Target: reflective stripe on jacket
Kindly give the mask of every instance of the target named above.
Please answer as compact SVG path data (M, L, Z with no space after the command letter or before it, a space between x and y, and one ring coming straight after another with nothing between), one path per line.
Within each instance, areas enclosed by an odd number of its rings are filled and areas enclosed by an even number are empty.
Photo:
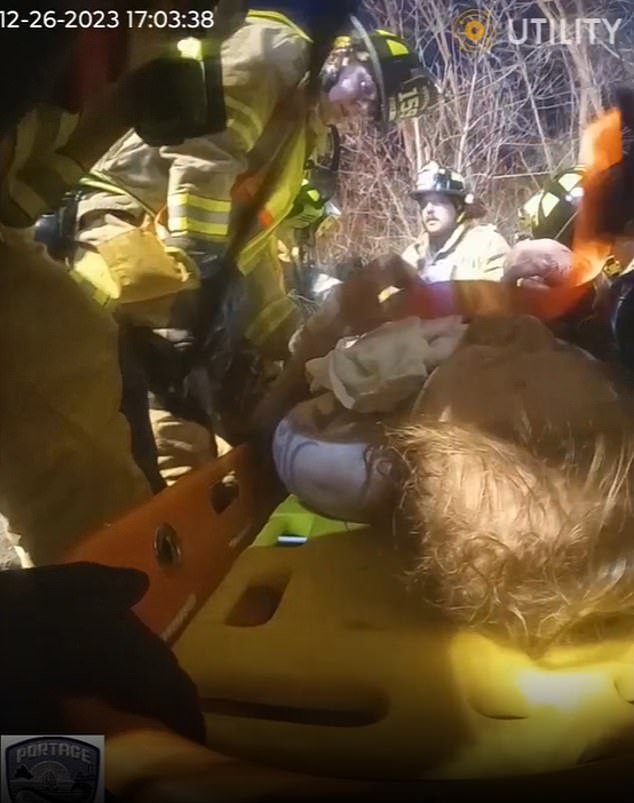
M272 153L290 124L294 130L278 160L285 165L259 217L257 229L252 232L240 263L246 274L254 251L261 242L260 234L275 227L286 215L301 184L308 147L307 140L309 109L303 113L298 104L306 104L306 93L299 87L308 67L311 42L289 19L272 12L251 12L245 25L224 44L222 50L223 86L228 118L226 131L212 136L191 139L178 146L150 147L133 132L128 132L95 166L96 172L133 197L89 197L80 203L79 216L93 210L138 208L138 201L158 214L166 206L166 225L172 235L189 236L223 248L243 203L248 202L261 175L269 166ZM286 120L289 109L296 110L297 121Z
M121 134L123 129L113 107L100 101L86 108L81 114L71 114L53 106L39 105L24 116L9 135L5 136L0 143L0 173L3 179L0 189L0 223L13 228L25 228L33 225L40 216L55 209L66 192L76 186L80 179L92 165Z
M165 209L163 221L170 235L181 235L208 244L209 250L223 252L244 211L256 194L262 178L267 175L267 190L257 218L249 227L238 254L238 265L253 287L252 299L258 307L257 284L248 275L260 265L270 237L291 209L304 177L304 165L314 146L325 139L327 131L310 107L304 84L311 50L311 39L285 16L271 12L252 12L243 27L224 43L222 51L223 81L228 118L227 130L220 134L188 140L180 146L149 147L133 132L126 134L95 166L96 175L114 185L112 194L101 191L80 201L78 214L80 228L91 211L138 211L150 209L155 215ZM261 321L279 319L279 314L268 316L260 309ZM274 169L274 180L269 183L268 170ZM259 332L256 340L268 334ZM285 302L290 314L292 304Z

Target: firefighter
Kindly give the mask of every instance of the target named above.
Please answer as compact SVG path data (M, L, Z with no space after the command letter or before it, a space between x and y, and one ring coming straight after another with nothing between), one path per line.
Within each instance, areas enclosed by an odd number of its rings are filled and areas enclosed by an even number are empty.
M319 270L317 263L317 240L336 227L341 216L341 211L332 199L327 198L309 179L305 179L290 214L280 227L278 235L278 254L283 268L286 288L293 296L297 303L306 303L310 311L321 296L338 280Z
M523 230L534 239L553 239L571 248L573 243L574 224L583 194L583 185L584 167L577 165L556 174L546 182L543 188L528 199L518 212L518 217Z
M505 265L505 281L529 287L566 286L573 277L575 228L584 194L584 180L587 170L581 163L560 171L547 180L541 190L529 198L517 213L526 239L520 240L513 248ZM616 278L629 270L634 253L631 239L623 234L614 238L612 252L604 261L602 270L589 282L583 298L558 323L557 333L562 337L582 347L597 357L608 360L613 350L613 336L607 318L612 295L611 286Z
M518 212L518 216L523 233L534 240L545 239L554 240L572 250L576 222L584 192L583 184L585 169L583 165L576 165L559 171L544 184L543 188L528 199ZM603 272L608 279L612 279L624 272L631 269L634 258L634 240L622 235L615 238L614 253L606 261Z
M155 60L169 45L168 35L120 27L76 33L70 30L15 31L15 47L1 72L3 107L0 113L0 169L3 180L0 196L0 282L3 380L0 392L0 508L9 521L13 539L19 544L24 565L48 563L59 559L69 545L150 496L150 487L132 457L128 425L120 413L121 391L117 331L110 316L97 309L33 240L30 227L41 214L53 209L88 168L131 126L147 132L151 117L142 99L156 72L191 79L190 63ZM186 137L194 128L185 102L171 118L173 133ZM197 87L188 84L193 97ZM24 58L16 63L15 51Z
M412 195L420 204L422 215L423 233L419 241L408 247L402 255L403 259L415 268L423 280L427 282L482 279L496 281L502 278L504 261L510 246L493 225L476 223L477 219L483 216L484 211L481 205L475 202L473 194L468 190L462 175L453 170L439 166L437 162L433 161L425 165L418 174L416 187Z
M355 18L336 41L316 81L307 80L314 33L323 15L300 3L270 3L253 1L245 25L223 44L221 56L227 120L226 132L185 141L181 146L151 147L132 131L117 142L83 182L86 193L77 208L77 248L73 260L73 274L121 320L132 324L147 345L144 361L150 372L154 429L163 475L168 484L215 453L212 435L222 381L238 348L253 349L266 360L285 360L289 341L298 324L296 307L288 300L280 274L274 232L290 211L303 179L306 159L325 142L328 123L345 123L363 114L385 124L420 115L436 95L435 83L403 40L381 29L369 35ZM254 206L258 216L248 217Z

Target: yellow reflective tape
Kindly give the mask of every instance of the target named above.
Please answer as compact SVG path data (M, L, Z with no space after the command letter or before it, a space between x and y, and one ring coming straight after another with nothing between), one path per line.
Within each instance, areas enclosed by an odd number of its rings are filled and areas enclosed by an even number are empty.
M203 44L201 40L195 37L188 37L179 41L176 46L181 56L199 61L203 61Z
M140 198L129 190L113 182L106 175L93 171L79 181L79 185L113 194L128 197L142 208L153 218L157 211L153 209Z
M320 195L318 191L319 190L314 189L313 190L309 190L307 193L308 197L317 202L320 200Z
M543 193L539 192L536 193L527 200L519 212L519 218L525 225L529 227L535 224L540 202Z
M257 345L261 345L295 310L294 306L287 296L282 296L267 304L264 308L247 329L246 333L246 337Z
M168 196L168 206L173 203L185 206L189 206L211 212L229 213L231 209L231 202L227 200L209 198L197 195L190 192L176 192Z
M212 238L225 238L228 234L228 224L212 223L205 223L185 217L170 219L170 229L171 233L193 233Z
M378 298L379 302L383 303L395 294L399 292L399 289L393 286L389 286L391 287L386 288L379 293Z
M333 49L344 49L350 46L352 41L350 36L340 36L335 39L333 46Z
M548 216L557 205L559 203L559 199L553 193L547 193L542 196L541 202L541 208L544 214Z
M225 103L228 108L242 116L246 117L252 126L253 130L259 135L264 127L261 119L252 107L245 103L229 95L225 99Z
M241 141L245 151L251 151L256 143L257 139L247 127L234 118L227 121L227 129L234 133L239 139Z
M78 271L72 268L68 273L72 279L81 289L88 296L99 306L105 309L112 309L117 305L115 299L105 291L97 288Z
M229 112L228 116L227 127L236 133L243 141L249 151L251 149L261 134L264 126L260 118L254 110L246 104L228 95L225 99L225 104Z
M94 179L89 176L86 176L81 179L79 183L80 186L104 191L109 193L122 194L123 192L120 187L100 180Z
M387 38L386 43L391 56L395 56L408 55L410 51L407 46L400 41Z
M558 182L566 191L570 191L579 184L581 183L582 179L578 174L574 173L567 173L559 178Z
M247 19L263 19L273 21L287 25L306 41L312 43L312 39L298 26L282 13L273 11L250 11L247 15Z

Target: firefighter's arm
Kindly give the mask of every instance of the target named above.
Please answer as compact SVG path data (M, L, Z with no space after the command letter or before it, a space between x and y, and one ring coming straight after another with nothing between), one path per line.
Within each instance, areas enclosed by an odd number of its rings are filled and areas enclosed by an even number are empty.
M392 300L407 294L418 281L416 272L396 254L390 254L376 259L364 266L362 270L351 275L341 284L335 287L324 302L293 337L292 355L283 372L271 387L267 396L259 405L254 417L254 427L262 433L272 433L279 422L293 407L310 395L304 367L308 361L326 354L333 349L341 338L370 331L391 319L396 312L395 305ZM395 289L403 291L394 294Z
M185 251L204 272L205 262L213 262L226 248L236 179L247 169L249 156L278 104L299 82L307 66L308 48L305 42L279 26L273 29L265 26L247 25L232 38L230 48L223 49L222 60L224 97L227 116L227 129L216 135L188 140L179 147L161 147L161 155L170 162L167 205L168 245Z
M486 241L484 251L480 260L480 273L482 279L490 281L501 281L504 277L504 269L506 260L510 250L510 246L504 237L496 229L491 229L489 236Z
M54 106L42 105L36 106L19 121L12 133L6 136L0 144L0 171L5 178L0 195L0 224L18 228L29 227L42 215L57 207L65 193L74 187L95 162L127 128L122 112L121 85L112 85L109 89L101 93L79 114L72 114Z
M277 241L271 237L267 247L262 250L257 261L250 270L248 280L253 294L259 301L258 308L254 315L246 332L246 336L254 345L265 360L285 362L289 356L289 343L300 324L300 316L298 308L288 296L285 286L283 271L277 252Z

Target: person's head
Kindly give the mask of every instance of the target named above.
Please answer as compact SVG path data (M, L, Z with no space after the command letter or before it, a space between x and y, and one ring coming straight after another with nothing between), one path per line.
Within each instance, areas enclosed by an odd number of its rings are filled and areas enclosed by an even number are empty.
M460 212L460 206L455 197L438 192L428 192L419 201L421 209L422 219L424 230L431 235L441 235L449 233L455 229L458 224L458 219Z
M434 160L425 165L418 173L415 190L411 194L420 206L424 230L432 237L448 237L458 224L467 218L479 216L482 210L474 204L473 194L469 191L462 175L448 168L441 167Z
M631 401L621 396L604 366L581 351L557 342L536 319L476 321L452 358L437 369L423 391L414 422L399 438L409 475L404 505L416 555L412 578L422 584L426 596L457 624L476 628L537 655L555 642L585 639L634 617L634 418Z
M350 31L337 38L322 71L322 116L329 122L341 126L364 117L386 126L405 119L418 117L440 96L437 83L407 43L397 36L380 28L369 34L355 17L351 17Z

